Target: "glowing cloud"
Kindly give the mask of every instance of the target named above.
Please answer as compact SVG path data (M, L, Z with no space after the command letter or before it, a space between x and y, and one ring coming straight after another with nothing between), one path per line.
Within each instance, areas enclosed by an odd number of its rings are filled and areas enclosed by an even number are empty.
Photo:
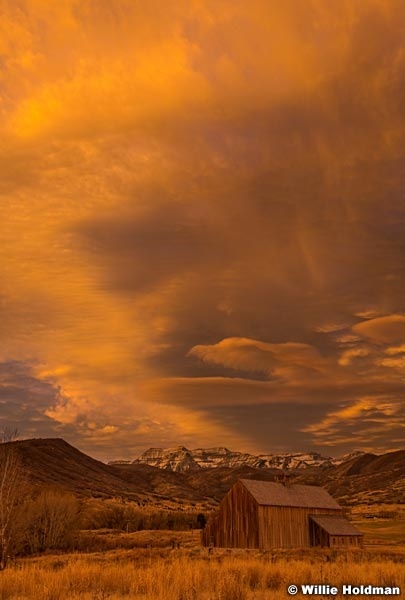
M23 435L60 435L103 458L139 452L148 445L217 444L271 451L273 442L286 450L322 447L326 440L309 426L322 423L339 430L334 438L337 453L352 447L346 416L338 412L378 392L396 406L404 391L401 346L405 343L404 211L401 201L405 183L404 166L405 49L401 5L397 0L344 3L302 0L234 2L207 0L160 2L69 0L7 0L2 3L0 25L0 159L0 294L2 394L2 419L17 425ZM373 437L376 449L392 448L397 414L388 410L379 413L383 434ZM360 408L354 420L360 433L369 431L368 412Z

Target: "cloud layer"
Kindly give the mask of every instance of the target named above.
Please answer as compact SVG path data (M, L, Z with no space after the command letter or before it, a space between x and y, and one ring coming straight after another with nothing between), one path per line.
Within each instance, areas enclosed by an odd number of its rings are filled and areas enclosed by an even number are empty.
M149 445L219 445L261 451L327 448L335 454L357 447L380 451L400 447L405 360L404 241L404 10L400 0L336 2L289 0L281 3L196 0L141 4L127 0L104 2L62 0L56 4L23 0L3 3L1 19L0 131L1 367L14 384L2 383L1 421L17 425L24 436L62 434L86 450L104 458L138 452Z

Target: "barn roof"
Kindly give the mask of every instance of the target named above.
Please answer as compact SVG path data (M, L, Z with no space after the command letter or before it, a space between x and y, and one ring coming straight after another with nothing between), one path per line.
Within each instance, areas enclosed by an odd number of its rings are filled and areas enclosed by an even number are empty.
M335 515L310 515L311 520L313 521L329 534L334 535L362 536L363 534L343 516Z
M294 484L284 485L280 483L246 479L240 479L240 481L260 505L298 507L334 509L340 509L339 505L329 494L325 489L316 486L298 485Z

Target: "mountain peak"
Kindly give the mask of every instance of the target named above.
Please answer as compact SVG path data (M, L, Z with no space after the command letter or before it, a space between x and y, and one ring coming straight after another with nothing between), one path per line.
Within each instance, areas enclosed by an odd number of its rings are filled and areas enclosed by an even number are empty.
M306 469L312 467L327 467L340 464L344 459L336 459L323 456L317 452L302 452L275 454L263 454L257 455L232 451L222 446L207 448L198 448L191 451L182 445L165 449L161 448L150 448L141 454L133 463L137 464L141 463L167 470L184 472L188 471L221 467L229 467L234 468L246 466L256 468L297 469ZM360 456L365 453L357 451L352 456Z

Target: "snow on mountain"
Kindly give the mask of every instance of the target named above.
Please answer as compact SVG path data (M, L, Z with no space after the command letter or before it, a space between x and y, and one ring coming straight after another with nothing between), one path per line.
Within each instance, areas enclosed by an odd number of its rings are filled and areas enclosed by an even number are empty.
M177 446L179 447L165 449L159 448L151 448L146 451L137 459L132 462L135 463L142 463L168 470L175 471L183 471L196 470L200 468L200 466L194 458L191 451L183 446Z
M225 447L201 448L190 450L183 446L171 448L150 448L133 461L133 464L146 464L163 469L180 472L221 467L235 467L248 466L256 468L297 469L303 469L311 467L326 467L337 465L354 456L360 456L362 452L357 451L340 458L325 457L316 452L302 453L267 454L256 455L231 451Z

